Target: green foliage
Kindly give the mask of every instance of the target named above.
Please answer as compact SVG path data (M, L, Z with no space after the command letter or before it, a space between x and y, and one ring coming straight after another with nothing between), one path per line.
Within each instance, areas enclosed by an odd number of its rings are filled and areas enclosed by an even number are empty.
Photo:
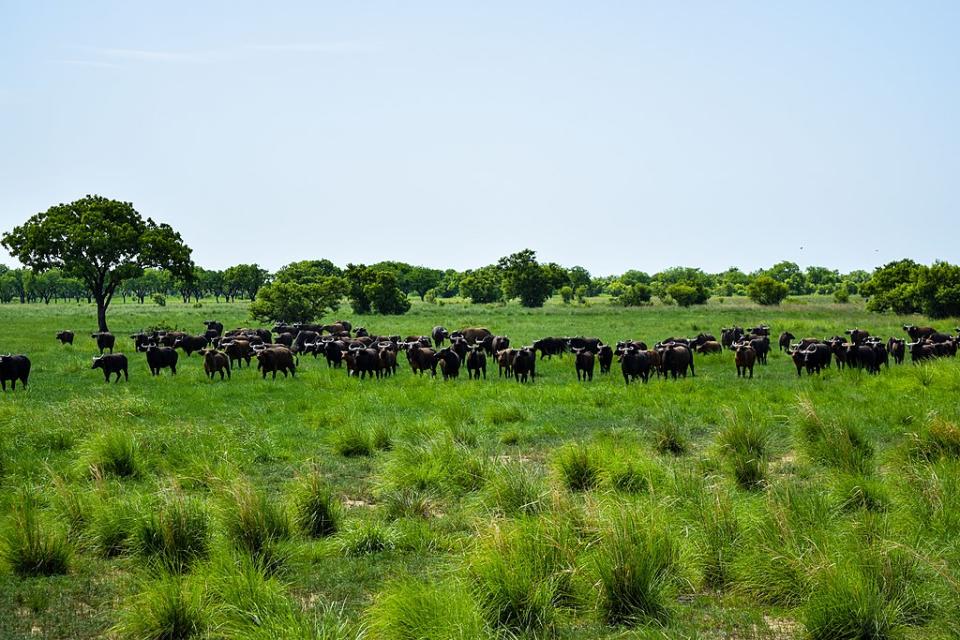
M457 582L445 581L440 583L419 581L408 578L391 583L376 597L366 616L368 635L372 640L471 640L492 637L486 627L476 604L466 589Z
M250 306L251 317L262 322L309 323L321 318L330 311L336 311L339 307L339 303L346 290L346 285L342 277L330 276L308 284L299 284L294 282L276 281L260 288L255 301Z
M180 236L167 224L158 224L148 217L145 221L131 204L108 199L100 196L87 196L69 204L60 204L33 216L22 225L3 235L2 243L21 263L38 271L59 268L65 276L80 279L92 293L97 302L99 330L107 332L106 311L117 289L124 279L141 276L145 267L161 267L175 274L188 274L192 268L191 252Z
M889 263L874 270L871 278L860 286L860 294L869 297L867 305L868 310L880 312L890 310L900 315L920 312L920 302L917 295L916 285L922 266L908 259Z
M404 293L398 285L396 276L392 272L385 270L377 270L372 267L361 265L348 264L344 273L348 284L348 295L354 312L360 314L367 314L373 312L388 315L400 315L409 311L411 304Z
M527 307L542 307L544 303L550 296L555 288L555 271L547 268L537 262L535 252L529 248L511 255L501 258L498 263L498 267L502 275L502 284L505 296L509 299L519 298L522 306Z
M917 281L915 287L917 299L924 314L932 318L943 318L960 316L960 266L938 261L929 267L920 268L917 273Z
M663 621L668 614L672 588L676 583L680 556L679 542L663 523L655 521L652 517L641 517L629 509L618 514L601 534L600 542L593 558L593 565L599 579L599 609L605 621L611 624L635 624L653 621Z
M652 290L650 286L645 284L634 284L623 290L616 298L616 303L629 307L649 304L652 296Z
M195 561L205 558L209 552L210 541L209 518L204 505L198 500L175 493L165 497L159 508L152 511L140 524L137 530L135 543L137 551L148 558L155 559L171 572L178 573L188 570Z
M225 269L222 276L226 297L234 299L239 296L244 296L250 300L255 300L260 288L267 282L268 272L255 264L239 264Z
M65 537L55 531L48 522L43 521L36 498L32 493L21 493L14 502L12 514L0 540L0 556L10 568L14 574L20 577L57 575L67 573L70 564L71 552Z
M811 292L806 277L797 264L789 261L782 261L761 272L761 277L765 276L774 280L787 286L789 295L802 295ZM821 268L813 267L817 276L821 275L816 270Z
M332 277L338 277L342 275L343 271L327 259L319 260L304 260L290 263L282 267L274 274L273 282L290 283L303 285L314 284L324 285Z
M314 538L326 537L335 534L339 529L342 518L342 508L339 501L330 490L327 484L318 472L311 472L299 480L294 497L293 504L294 518L297 526L305 534Z
M849 290L844 284L834 290L833 297L834 301L839 304L845 304L849 303L850 299L850 294Z
M755 302L762 305L779 305L787 296L789 292L788 285L776 280L769 276L763 275L756 278L748 287L748 293L750 298Z
M572 300L574 296L574 292L573 288L568 285L566 285L560 288L560 293L562 300L564 304L569 304Z
M492 303L503 300L502 278L499 270L496 266L492 265L478 269L465 271L459 280L459 290L462 297L470 299L474 303Z

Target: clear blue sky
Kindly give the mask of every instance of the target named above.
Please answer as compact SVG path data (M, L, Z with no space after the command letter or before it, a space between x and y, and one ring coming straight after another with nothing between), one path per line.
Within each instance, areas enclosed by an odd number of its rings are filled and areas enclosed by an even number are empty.
M543 259L585 266L597 275L637 268L650 272L679 263L717 271L734 264L749 270L785 259L846 269L867 268L899 257L958 260L960 168L960 2L348 2L60 2L0 0L0 229L6 230L46 207L91 193L132 201L141 213L173 224L192 247L197 263L211 268L252 261L273 269L294 259L326 257L339 264L397 259L436 267L474 268L527 246Z

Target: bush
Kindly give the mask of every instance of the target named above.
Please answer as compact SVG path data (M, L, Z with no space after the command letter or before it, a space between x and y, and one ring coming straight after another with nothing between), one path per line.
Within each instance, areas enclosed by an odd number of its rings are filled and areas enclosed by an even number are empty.
M687 307L696 304L704 304L707 300L709 296L705 289L698 288L689 284L677 283L667 287L666 292L669 297L681 307Z
M596 451L581 442L580 444L565 446L557 452L555 462L558 471L565 486L571 491L589 491L598 485L600 477L600 462Z
M304 534L314 538L326 537L332 535L338 531L342 515L342 509L340 503L329 490L320 474L314 471L300 480L294 496L294 518L297 526Z
M621 305L630 307L635 306L640 306L649 304L652 297L652 290L650 286L646 284L636 284L624 289L616 298L616 302Z
M121 612L119 621L113 632L121 637L149 640L185 640L202 636L209 626L208 614L204 595L198 587L186 583L183 578L171 577L164 577L150 585L128 603Z
M593 560L595 570L599 578L599 607L605 621L612 624L633 624L650 621L662 621L667 617L671 586L677 578L677 569L680 559L679 545L664 526L628 511L619 515L611 524L609 530L603 533Z
M850 294L848 289L844 286L841 286L833 292L833 299L835 303L841 304L845 304L849 303L850 299Z
M12 515L0 542L0 554L15 575L21 577L58 575L67 573L71 556L70 549L64 536L52 530L49 524L41 521L38 505L34 496L30 494L23 494L14 501Z
M787 296L789 292L789 288L786 284L779 282L768 276L761 275L757 277L748 287L748 296L755 302L762 305L779 305Z
M500 522L480 536L477 549L468 562L468 573L473 593L486 620L510 633L530 632L534 634L552 626L556 613L556 608L572 598L572 576L575 566L575 539L568 523L539 519Z
M563 304L569 304L573 300L574 294L574 290L571 286L567 285L562 287L561 287L559 292L561 296Z
M89 468L94 477L102 477L110 475L122 478L134 478L140 474L140 468L138 456L139 448L135 439L128 433L117 430L112 430L103 434L95 441L90 455Z
M157 292L152 295L151 298L155 304L162 307L166 305L166 297L164 294Z
M150 558L155 558L166 568L175 573L186 571L194 561L208 557L210 540L208 515L203 505L199 500L185 497L179 494L174 494L165 499L164 503L141 522L136 534L136 548L139 553Z
M366 616L368 636L374 640L469 640L493 637L485 626L478 608L468 592L458 583L447 581L439 583L418 581L408 578L390 584L376 597Z

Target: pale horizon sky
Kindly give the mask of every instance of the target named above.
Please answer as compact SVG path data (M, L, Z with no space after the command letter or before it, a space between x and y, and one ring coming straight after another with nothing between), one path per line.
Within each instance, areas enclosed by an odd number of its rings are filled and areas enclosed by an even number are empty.
M196 264L214 269L251 261L273 270L293 260L327 258L340 265L393 259L440 268L474 269L527 246L542 260L584 266L596 275L687 265L714 272L734 265L749 271L783 260L850 271L904 258L958 261L956 212L960 193L960 4L953 2L642 2L326 3L45 1L0 0L0 232L53 205L93 193L133 202L139 213L173 225L193 249Z

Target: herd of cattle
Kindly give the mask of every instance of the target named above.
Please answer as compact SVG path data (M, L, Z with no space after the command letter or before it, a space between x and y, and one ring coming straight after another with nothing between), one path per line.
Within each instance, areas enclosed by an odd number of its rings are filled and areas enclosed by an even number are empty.
M571 352L578 380L592 381L597 365L602 375L610 372L616 358L625 382L648 381L651 376L677 378L695 374L694 356L732 351L738 377L753 377L754 365L766 365L771 347L770 328L765 325L748 328L734 327L722 329L719 340L704 332L693 338L671 337L654 344L651 349L644 341L624 340L613 346L596 337L544 337L527 346L512 347L509 338L478 327L451 332L439 325L426 336L373 335L343 319L329 325L278 324L271 329L241 328L225 331L221 321L205 321L206 331L198 336L179 331L144 331L131 335L135 352L142 352L153 376L167 368L175 375L181 350L187 356L199 353L207 377L231 378L231 369L250 365L254 358L263 377L280 372L294 377L301 353L324 358L329 367L344 368L350 376L379 378L396 374L398 360L403 353L412 371L420 375L428 371L435 377L438 369L444 379L457 378L464 367L471 379L486 378L488 361L497 366L499 376L526 382L535 380L537 361ZM902 326L911 340L890 337L886 342L857 327L831 338L801 338L785 331L779 335L778 348L790 356L799 377L804 369L811 375L831 366L858 368L875 374L891 360L902 365L908 352L913 362L956 355L960 336L945 335L932 327ZM127 356L113 352L117 337L104 331L91 334L101 354L93 359L92 369L101 369L106 382L129 378ZM26 388L31 362L26 355L0 355L0 384L5 392L8 380L15 390L18 380ZM74 344L74 332L61 330L55 337L63 344Z

